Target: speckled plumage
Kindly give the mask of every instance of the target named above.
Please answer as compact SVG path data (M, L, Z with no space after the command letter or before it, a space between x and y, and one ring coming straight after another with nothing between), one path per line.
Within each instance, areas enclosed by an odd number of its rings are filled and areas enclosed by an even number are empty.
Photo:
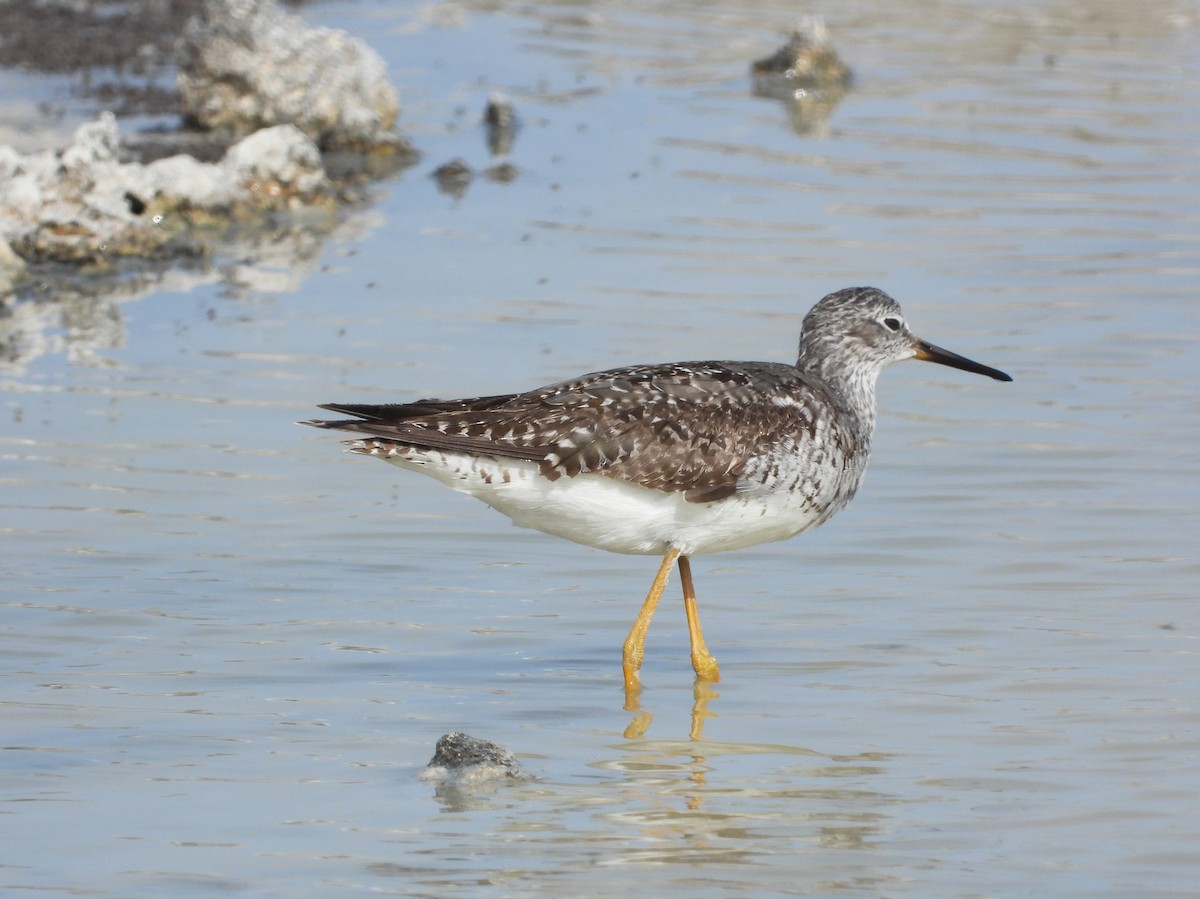
M826 296L804 318L797 364L715 361L631 366L590 374L523 393L445 401L431 399L396 405L331 404L321 407L354 418L306 423L355 433L349 449L426 473L493 506L517 523L612 551L680 555L719 551L790 537L827 519L854 497L866 467L875 420L875 382L889 363L916 356L1007 381L1009 376L922 342L911 334L895 301L876 288L850 288Z

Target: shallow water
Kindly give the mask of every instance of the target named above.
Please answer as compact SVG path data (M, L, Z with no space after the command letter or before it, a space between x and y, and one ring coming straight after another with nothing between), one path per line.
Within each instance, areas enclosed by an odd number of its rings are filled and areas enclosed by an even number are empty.
M403 92L405 126L425 157L327 235L296 237L102 296L20 306L9 320L11 356L0 377L3 831L0 890L11 895L177 896L488 895L739 895L1151 897L1193 895L1200 870L1198 614L1200 153L1198 20L1191 4L878 5L853 2L823 11L837 47L859 78L827 120L799 134L784 103L751 95L746 63L775 49L797 12L787 3L732 9L688 5L318 5L304 15L363 36L384 55ZM791 542L695 560L701 615L724 679L707 695L693 687L682 613L665 602L650 631L640 712L625 711L617 653L657 562L606 554L510 527L497 515L422 478L342 453L332 435L292 426L319 402L397 400L518 389L614 364L688 358L791 359L800 315L827 290L871 282L897 296L922 337L1014 374L1012 385L910 363L885 373L873 467L859 498L825 528ZM457 728L510 746L537 780L472 795L441 794L415 778L441 734ZM508 93L521 116L511 184L477 178L459 199L439 192L428 172L456 155L480 170L490 163L477 117L490 90Z

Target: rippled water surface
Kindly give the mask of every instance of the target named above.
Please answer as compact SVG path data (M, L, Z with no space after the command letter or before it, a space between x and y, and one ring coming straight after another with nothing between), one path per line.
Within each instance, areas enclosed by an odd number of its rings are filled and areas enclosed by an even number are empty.
M824 119L752 93L747 62L773 51L799 11L792 4L355 4L306 7L305 17L364 37L387 59L421 163L382 185L331 234L262 244L255 254L10 309L0 393L2 893L15 896L656 895L1181 897L1200 883L1200 552L1200 152L1200 22L1191 3L1066 3L842 3L819 11L858 79ZM724 678L709 691L694 688L679 605L665 601L649 634L640 710L625 710L617 653L657 565L513 529L495 513L417 476L342 453L331 434L293 427L323 401L380 402L514 390L614 364L694 358L792 359L800 315L826 291L866 282L893 293L922 337L1013 373L1012 385L910 362L885 373L872 471L856 502L825 528L793 541L695 560L701 612ZM460 729L511 747L536 780L476 793L442 793L416 778L441 733ZM491 164L477 116L491 90L508 94L521 117L510 183L478 176L459 198L439 191L429 172L455 156L481 171Z

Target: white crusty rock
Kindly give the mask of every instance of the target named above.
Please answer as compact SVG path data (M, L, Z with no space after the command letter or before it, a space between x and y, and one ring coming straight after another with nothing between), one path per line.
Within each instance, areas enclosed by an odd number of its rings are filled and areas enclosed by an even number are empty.
M206 129L223 129L239 135L277 124L294 124L322 148L366 150L400 141L391 131L399 112L398 96L380 56L365 43L339 30L311 26L298 16L282 10L273 0L208 0L201 14L188 23L177 45L180 69L178 79L185 121Z
M309 138L290 125L261 130L231 147L219 163L203 163L189 156L175 156L148 163L122 162L119 157L119 134L115 117L107 113L77 129L72 144L61 151L23 155L8 147L0 147L0 240L25 261L50 261L105 265L118 257L162 255L181 242L191 226L220 224L273 211L333 203L337 192L325 173L319 151Z

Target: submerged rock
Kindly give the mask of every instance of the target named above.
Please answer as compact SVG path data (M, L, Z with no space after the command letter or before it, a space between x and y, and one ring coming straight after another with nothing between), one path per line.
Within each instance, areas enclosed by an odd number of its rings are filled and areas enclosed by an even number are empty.
M500 745L459 732L452 732L442 736L437 742L434 755L419 777L423 780L437 784L441 787L463 788L484 785L492 785L506 781L522 780L528 778L511 752Z
M399 114L398 93L387 77L384 62L368 45L342 31L309 25L296 15L284 11L272 0L208 0L201 14L189 21L177 45L181 102L185 122L202 128L227 130L237 136L282 123L296 126L322 149L351 149L364 153L390 148L411 151L406 142L391 130Z
M846 87L852 79L851 69L843 63L828 41L828 32L822 21L814 20L803 24L792 33L786 43L773 54L752 63L752 72L756 79L779 79L795 86L810 87Z
M518 168L512 162L502 162L493 165L483 170L482 174L484 178L492 182L502 184L509 184L516 180L519 174Z
M440 191L458 199L465 195L473 177L474 173L469 164L461 158L456 158L436 168L431 174Z
M23 155L9 147L0 147L0 239L24 261L87 264L104 267L123 256L158 257L174 253L199 251L189 232L196 227L225 224L274 212L316 205L333 206L337 197L313 142L292 125L260 130L231 147L218 163L203 163L189 156L173 156L145 164L121 161L119 134L115 117L105 112L97 121L79 127L70 146L61 151Z
M511 152L518 126L518 121L514 106L508 98L498 93L494 93L489 96L485 109L483 119L486 130L486 139L489 152L493 156L506 156Z
M811 20L797 28L782 47L773 54L756 61L751 66L754 94L782 101L787 105L793 128L799 135L820 131L853 82L853 72L840 58L829 43L827 30L820 20Z

